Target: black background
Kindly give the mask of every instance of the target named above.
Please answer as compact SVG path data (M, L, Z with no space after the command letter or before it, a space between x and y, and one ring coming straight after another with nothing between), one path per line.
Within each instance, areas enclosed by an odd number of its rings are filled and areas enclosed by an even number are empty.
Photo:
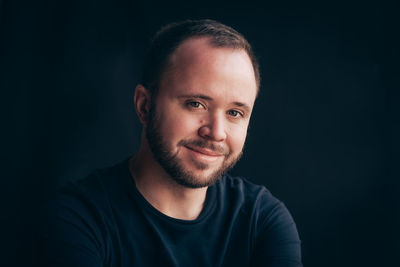
M394 2L328 2L307 4L299 1L270 2L230 1L187 1L77 0L47 1L1 0L1 26L0 75L2 127L1 224L1 266L32 266L39 249L37 226L43 210L41 206L59 184L83 177L95 169L112 165L132 155L138 147L141 128L133 109L133 90L138 81L144 51L151 35L165 23L190 18L212 18L234 27L245 35L253 45L261 64L262 83L250 126L244 157L232 172L264 185L286 204L296 221L302 242L304 266L399 266L400 238L398 153L400 129L397 122L399 67L399 5Z

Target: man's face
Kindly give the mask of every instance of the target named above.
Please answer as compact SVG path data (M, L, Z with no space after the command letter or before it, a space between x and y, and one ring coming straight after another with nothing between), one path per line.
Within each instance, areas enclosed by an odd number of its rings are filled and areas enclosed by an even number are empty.
M158 162L172 179L184 186L192 188L197 188L211 185L238 161L241 156L246 137L250 117L256 96L257 87L251 61L244 50L236 50L228 48L216 48L211 46L206 38L197 38L188 40L181 44L171 57L171 67L163 75L158 93L151 108L148 123L146 127L146 137L152 152Z

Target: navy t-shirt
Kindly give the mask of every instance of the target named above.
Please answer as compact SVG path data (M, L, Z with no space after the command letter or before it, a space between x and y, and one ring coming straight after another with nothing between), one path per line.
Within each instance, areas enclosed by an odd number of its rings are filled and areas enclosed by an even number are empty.
M252 184L245 179L225 175L214 185L208 188L204 207L196 220L181 220L170 217L155 209L138 191L128 169L128 161L124 162L108 169L98 171L90 176L77 182L71 183L62 189L53 203L49 217L44 225L45 248L43 265L56 267L63 266L85 267L156 266L248 266L297 267L301 266L300 242L295 224L284 204L271 195L265 187Z

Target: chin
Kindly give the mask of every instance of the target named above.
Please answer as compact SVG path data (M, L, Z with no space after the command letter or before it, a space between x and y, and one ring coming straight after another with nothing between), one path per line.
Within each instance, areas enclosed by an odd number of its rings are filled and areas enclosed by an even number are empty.
M210 186L214 184L222 177L223 173L221 168L202 170L195 168L195 170L190 170L181 168L175 170L178 172L172 173L175 175L170 175L173 180L180 185L185 187L194 189L198 188L202 188Z

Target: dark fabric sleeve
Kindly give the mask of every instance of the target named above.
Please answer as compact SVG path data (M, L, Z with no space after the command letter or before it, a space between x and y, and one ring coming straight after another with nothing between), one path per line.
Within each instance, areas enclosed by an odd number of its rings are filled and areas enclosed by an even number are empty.
M41 257L42 266L63 267L98 267L103 266L104 258L104 232L99 225L99 221L101 221L101 215L90 205L90 201L84 196L81 196L75 192L72 194L67 192L63 192L57 196L49 209L48 215L43 224L41 238L42 236L43 249Z
M256 243L251 266L256 267L266 266L269 267L299 267L303 266L301 262L301 244L295 224L289 212L282 202L277 202L264 218L261 218L261 224L257 232Z

